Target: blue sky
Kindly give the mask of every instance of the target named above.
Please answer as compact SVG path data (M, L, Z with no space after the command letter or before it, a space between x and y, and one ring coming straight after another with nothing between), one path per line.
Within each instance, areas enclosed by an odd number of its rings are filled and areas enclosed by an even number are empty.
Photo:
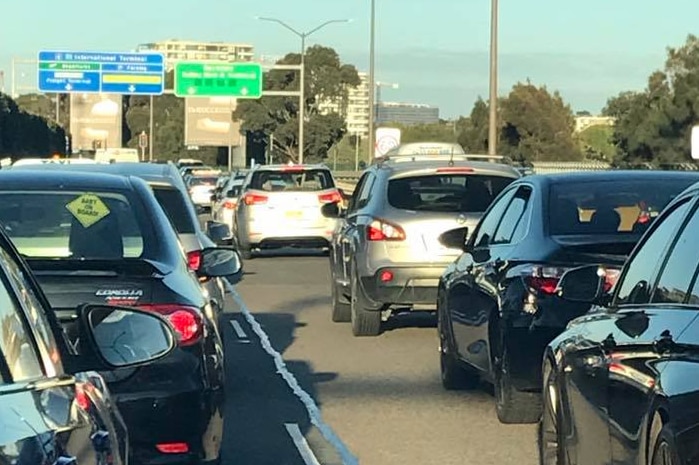
M299 49L298 39L280 26L255 20L256 15L280 18L298 29L309 30L327 19L353 19L350 24L333 24L311 36L309 44L319 43L336 48L345 62L353 63L361 70L368 69L369 0L208 0L159 2L144 0L101 1L97 0L34 0L7 2L2 7L3 24L0 30L0 70L4 70L9 93L11 57L32 58L39 49L64 49L118 51L134 48L136 44L172 38L242 42L255 45L256 54L279 55ZM559 91L575 110L599 111L609 97L623 90L642 89L650 72L663 66L666 46L680 46L691 32L699 33L699 1L693 0L589 0L578 2L555 0L500 0L500 94L507 93L513 84L527 79ZM443 118L469 113L476 97L488 95L488 61L490 2L486 0L377 0L377 80L399 83L399 90L382 89L382 99L439 105Z

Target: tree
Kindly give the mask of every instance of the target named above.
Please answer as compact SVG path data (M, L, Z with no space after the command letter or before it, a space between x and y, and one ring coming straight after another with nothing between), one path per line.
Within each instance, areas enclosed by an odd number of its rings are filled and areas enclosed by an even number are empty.
M0 93L0 154L10 156L14 159L28 157L44 157L58 152L63 153L65 146L65 132L53 122L48 121L40 116L26 112L19 107L15 101L5 94Z
M418 124L411 125L391 124L387 124L387 126L399 128L401 131L401 143L422 142L433 142L456 143L461 125L463 125L463 120L453 121L447 121L443 120L436 123Z
M616 152L613 142L613 127L604 125L594 125L581 132L578 136L581 148L586 159L607 162L613 162Z
M466 152L475 153L486 153L488 148L489 124L489 106L480 96L475 103L469 118L464 123L462 132L459 134L458 141L463 147Z
M316 45L307 49L305 57L305 103L306 120L304 132L304 152L308 161L319 161L327 157L328 150L343 138L346 131L343 115L347 104L349 88L361 84L355 66L342 64L336 51L331 48ZM240 100L233 119L241 121L241 131L249 132L255 140L266 139L274 133L275 152L284 154L289 160L298 161L298 123L299 103L297 97L278 97L274 96L253 100ZM295 70L272 70L265 74L265 90L297 91L299 87L299 73ZM281 65L299 64L300 54L290 53L277 62Z

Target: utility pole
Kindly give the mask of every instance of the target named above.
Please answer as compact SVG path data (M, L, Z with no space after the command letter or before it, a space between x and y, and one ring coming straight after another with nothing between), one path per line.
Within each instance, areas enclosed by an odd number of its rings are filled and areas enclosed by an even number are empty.
M489 108L489 125L488 148L488 155L497 155L498 129L497 113L498 107L497 97L498 91L497 86L498 80L497 76L498 70L498 0L491 0L491 22L490 55L490 85Z
M355 137L355 172L360 170L359 169L359 147L361 135L358 132Z
M376 91L375 84L375 0L371 0L370 36L370 53L369 76L369 86L370 90L369 95L369 140L368 161L370 164L374 155L375 137L375 116L374 93Z
M150 94L149 115L149 144L148 142L149 150L149 162L153 162L153 143L154 139L153 135L154 125L154 96Z

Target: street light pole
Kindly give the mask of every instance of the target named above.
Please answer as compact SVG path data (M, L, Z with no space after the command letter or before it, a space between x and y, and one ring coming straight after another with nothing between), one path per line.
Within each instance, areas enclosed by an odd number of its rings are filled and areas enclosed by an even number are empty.
M497 62L498 58L498 0L491 0L491 22L490 55L490 85L489 108L489 125L488 148L488 155L497 155L498 124L497 121L497 108L498 104L497 99L497 83L498 81L497 76L498 66Z
M305 42L306 38L326 26L333 23L346 23L352 21L348 19L336 20L329 20L306 32L302 32L298 31L279 19L263 17L257 17L257 19L264 21L274 22L279 24L293 33L301 39L300 76L299 109L299 134L298 138L299 142L299 152L298 163L302 165L304 156L304 137L305 103Z
M370 37L370 52L369 75L369 86L370 90L369 95L369 126L368 149L369 163L373 159L375 150L375 105L374 101L376 88L375 87L375 0L371 0Z

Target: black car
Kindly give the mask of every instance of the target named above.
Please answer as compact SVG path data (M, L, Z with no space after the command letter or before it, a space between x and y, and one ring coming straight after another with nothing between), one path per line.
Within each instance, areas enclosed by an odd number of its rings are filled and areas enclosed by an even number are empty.
M187 463L217 460L222 429L222 411L224 380L223 345L208 303L201 291L196 275L188 269L184 254L168 219L147 183L140 178L93 173L46 170L9 170L0 174L0 221L9 237L26 259L72 340L74 340L75 305L93 303L133 306L162 315L172 324L179 337L178 347L172 354L148 366L103 374L129 429L134 459L139 463ZM240 276L240 259L235 251L222 248L202 249L199 275L207 277Z
M697 242L699 227L699 184L695 184L674 200L656 220L630 256L613 290L608 292L600 282L601 267L592 265L571 270L562 277L558 291L561 298L576 302L596 304L590 313L571 322L566 330L548 345L543 362L544 411L539 426L541 464L621 464L674 465L699 463L699 307L699 246Z
M465 251L446 271L440 280L438 292L438 322L442 384L448 389L474 386L482 378L494 384L498 419L504 423L530 423L538 421L541 413L541 358L548 343L564 330L569 321L587 312L590 304L565 301L555 294L559 279L568 269L586 264L606 264L608 285L612 285L624 261L648 226L663 208L686 187L699 180L699 173L609 171L527 176L512 183L493 202L464 246L464 231L457 229L446 233L441 239L451 247L462 246Z
M108 370L141 365L166 356L175 349L175 337L170 326L162 317L146 312L102 305L87 305L75 309L80 356L68 341L37 282L5 234L0 231L0 463L18 465L45 465L64 464L87 465L124 465L128 462L123 454L127 439L122 428L112 420L119 413L108 404L91 369ZM137 353L131 348L144 336L150 343ZM118 333L111 329L105 330L116 321L120 328Z

